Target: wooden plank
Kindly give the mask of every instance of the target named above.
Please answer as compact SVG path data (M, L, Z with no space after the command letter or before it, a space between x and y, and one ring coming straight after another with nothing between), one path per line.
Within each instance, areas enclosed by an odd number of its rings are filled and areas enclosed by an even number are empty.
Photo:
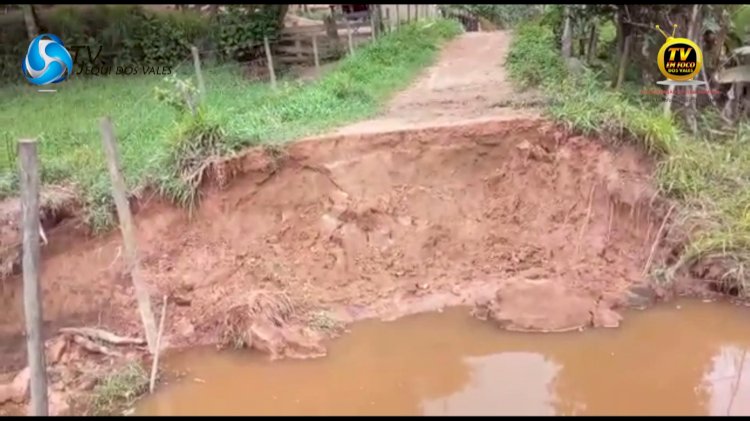
M281 34L282 36L289 35L297 35L304 34L308 35L314 33L321 32L325 33L326 29L324 25L312 25L308 26L287 27L282 30Z
M23 247L22 263L23 279L23 295L28 361L30 372L31 416L47 416L48 411L46 361L42 328L43 319L42 312L42 300L39 280L40 248L39 239L40 235L39 190L40 179L39 175L37 151L37 144L35 140L25 139L19 141L20 168L21 172L20 186L22 207Z
M308 26L287 27L282 30L280 34L281 37L292 36L309 35L313 33L321 32L325 33L326 30L325 25L312 25ZM369 21L349 21L345 20L336 22L337 29L355 28L369 27L370 25Z
M307 65L312 62L312 58L305 58L301 59L295 56L279 56L275 58L279 64L286 65L299 64L303 65Z
M307 52L309 50L306 48L302 49L301 41L299 40L295 40L295 43L294 48L297 55L301 58L301 56L302 54Z
M360 28L369 27L370 23L366 21L364 22L359 21L355 22L349 22L348 21L348 27L353 28ZM340 27L342 29L346 27L347 27L347 25L344 25Z
M312 55L313 51L312 47L283 46L277 46L274 53L280 54L295 55L299 56L304 55Z
M716 80L721 84L728 84L741 82L743 83L750 82L750 65L741 65L721 70L721 72L716 75Z

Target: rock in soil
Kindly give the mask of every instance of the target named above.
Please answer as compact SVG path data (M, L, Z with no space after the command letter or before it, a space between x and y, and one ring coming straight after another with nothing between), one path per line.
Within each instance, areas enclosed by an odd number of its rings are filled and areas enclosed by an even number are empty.
M591 298L566 289L559 281L548 279L512 279L503 283L497 291L494 298L488 302L478 303L474 313L485 316L500 327L512 331L535 332L561 332L581 329L591 325L591 310L595 305L595 301Z

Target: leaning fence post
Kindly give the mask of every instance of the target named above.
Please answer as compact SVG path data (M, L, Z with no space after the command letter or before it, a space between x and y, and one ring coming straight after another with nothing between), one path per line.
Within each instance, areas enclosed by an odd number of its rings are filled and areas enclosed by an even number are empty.
M317 36L315 33L312 37L312 43L313 49L314 61L316 72L319 77L320 74L320 64L318 46L317 40Z
M197 79L198 83L200 97L202 103L205 102L205 98L206 92L205 84L201 68L199 53L197 47L191 45L191 50Z
M157 353L156 342L157 331L149 292L141 277L134 223L127 196L125 182L121 172L121 166L119 154L112 123L109 117L102 117L100 125L102 136L102 141L112 184L112 192L115 203L124 245L124 252L126 267L130 273L136 296L139 311L145 331L148 348L152 354Z
M27 351L30 373L31 416L48 416L48 407L46 366L42 328L43 319L41 293L39 281L39 272L40 250L39 176L36 140L22 138L19 142L20 166L21 175L20 184L22 210L23 250L22 261L24 308L25 315Z
M264 48L267 60L268 69L270 74L270 79L272 87L275 90L277 86L276 83L276 78L271 50L270 47L268 37L264 35Z
M395 10L396 12L396 17L395 28L398 32L399 27L401 23L400 12L400 4L396 4Z

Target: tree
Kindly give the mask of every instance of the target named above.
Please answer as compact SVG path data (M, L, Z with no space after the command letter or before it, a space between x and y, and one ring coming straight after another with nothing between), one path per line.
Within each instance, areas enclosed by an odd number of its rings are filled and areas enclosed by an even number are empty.
M27 34L30 40L34 38L39 35L39 30L38 19L35 10L34 5L25 4L27 5L21 5L25 23Z

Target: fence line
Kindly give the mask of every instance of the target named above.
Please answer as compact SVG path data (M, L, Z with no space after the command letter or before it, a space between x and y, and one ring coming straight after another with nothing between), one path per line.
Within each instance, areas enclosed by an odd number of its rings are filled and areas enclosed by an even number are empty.
M171 66L172 73L179 73L180 77L198 75L196 69L200 68L204 81L196 80L201 97L210 96L211 73L233 68L245 68L249 66L270 74L260 76L262 80L272 83L272 78L277 80L280 70L289 66L314 66L316 75L321 75L321 65L346 55L356 54L357 49L370 42L374 38L399 30L399 25L421 20L434 18L440 14L437 5L380 5L382 9L378 18L372 13L364 17L360 16L351 20L345 15L338 15L334 21L317 25L286 28L274 38L268 40L273 70L261 70L268 67L268 55L264 54L262 41L249 42L245 48L249 50L258 49L251 59L235 60L213 60L217 53L222 56L227 53L226 49L210 46L198 49L197 60L190 48L183 59ZM145 112L140 107L150 99L154 98L154 91L150 90L130 103L120 103L127 109L124 114L116 113L112 115L117 122L135 118L139 114ZM12 133L6 140L6 145L9 166L18 161L14 149L14 141ZM143 129L144 124L132 126L119 135L122 142L126 142ZM373 32L373 22L378 23L383 30ZM37 137L42 140L49 135L40 132ZM182 67L192 60L191 70ZM72 138L81 137L72 132L67 134ZM92 132L93 128L85 128L81 133ZM335 28L335 36L331 36L331 28ZM39 145L42 149L45 143L41 140ZM152 114L146 113L145 118Z

